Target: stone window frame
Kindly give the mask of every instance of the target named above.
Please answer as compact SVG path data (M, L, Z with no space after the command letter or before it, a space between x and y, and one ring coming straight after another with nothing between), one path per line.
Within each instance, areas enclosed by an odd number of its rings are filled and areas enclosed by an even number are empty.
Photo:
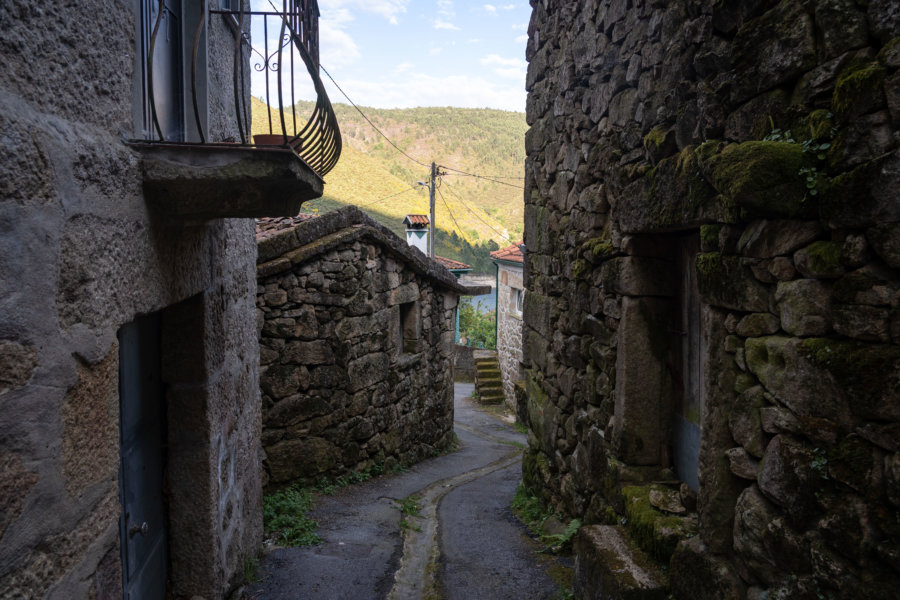
M397 344L398 354L414 354L420 352L421 332L421 312L418 299L408 302L398 304L397 337Z
M523 311L525 290L520 288L510 287L510 315L521 320L523 317Z

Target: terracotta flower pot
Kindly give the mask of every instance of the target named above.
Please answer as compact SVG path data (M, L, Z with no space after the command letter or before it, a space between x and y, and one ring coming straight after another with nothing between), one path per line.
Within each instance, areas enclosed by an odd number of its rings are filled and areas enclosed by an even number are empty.
M286 145L286 138L280 134L258 134L253 136L254 145L267 145L282 146Z

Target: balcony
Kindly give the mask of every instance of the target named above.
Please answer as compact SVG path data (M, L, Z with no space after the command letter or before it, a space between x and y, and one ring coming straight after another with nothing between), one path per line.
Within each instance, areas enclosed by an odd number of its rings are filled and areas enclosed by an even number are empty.
M189 218L288 216L298 213L302 202L322 196L325 176L336 164L341 154L341 138L338 123L319 75L318 34L318 8L316 0L280 0L280 11L272 0L253 1L251 5L273 10L249 10L247 1L197 0L182 5L171 0L147 0L143 46L145 138L128 142L141 151L145 196L153 209L170 216ZM299 103L299 97L312 94L316 97L310 113L309 103ZM213 106L226 106L225 114L209 114ZM240 5L236 10L216 8L224 3ZM210 134L212 121L218 134Z

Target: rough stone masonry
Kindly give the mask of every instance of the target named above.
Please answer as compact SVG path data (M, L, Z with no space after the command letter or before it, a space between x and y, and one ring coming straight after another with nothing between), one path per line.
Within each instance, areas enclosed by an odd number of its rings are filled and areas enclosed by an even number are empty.
M352 206L319 217L260 221L258 228L257 307L261 363L260 383L263 401L263 444L268 485L276 487L297 481L313 481L379 466L409 465L449 447L453 440L453 364L455 315L459 295L468 291L448 271Z
M527 486L558 510L582 517L589 526L579 538L576 590L583 597L660 597L670 593L677 598L894 598L900 586L900 75L900 6L889 0L764 1L534 0L528 46L525 226L526 261L525 348L528 387L521 406L531 428L523 475ZM641 581L615 570L625 558L640 567Z

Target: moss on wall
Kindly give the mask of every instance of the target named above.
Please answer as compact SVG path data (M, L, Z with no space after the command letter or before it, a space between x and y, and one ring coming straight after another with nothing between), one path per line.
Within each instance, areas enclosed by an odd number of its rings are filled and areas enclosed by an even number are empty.
M802 145L794 143L769 141L749 141L739 144L731 144L720 153L708 159L711 175L715 186L726 202L742 207L751 214L763 216L790 217L800 216L809 212L809 207L805 205L806 188L797 174L803 163Z
M644 486L629 486L622 488L621 492L625 506L626 524L638 546L657 560L668 563L679 541L696 534L696 526L690 519L662 512L653 507L650 501L650 494L654 489L665 490L663 486L653 484Z

